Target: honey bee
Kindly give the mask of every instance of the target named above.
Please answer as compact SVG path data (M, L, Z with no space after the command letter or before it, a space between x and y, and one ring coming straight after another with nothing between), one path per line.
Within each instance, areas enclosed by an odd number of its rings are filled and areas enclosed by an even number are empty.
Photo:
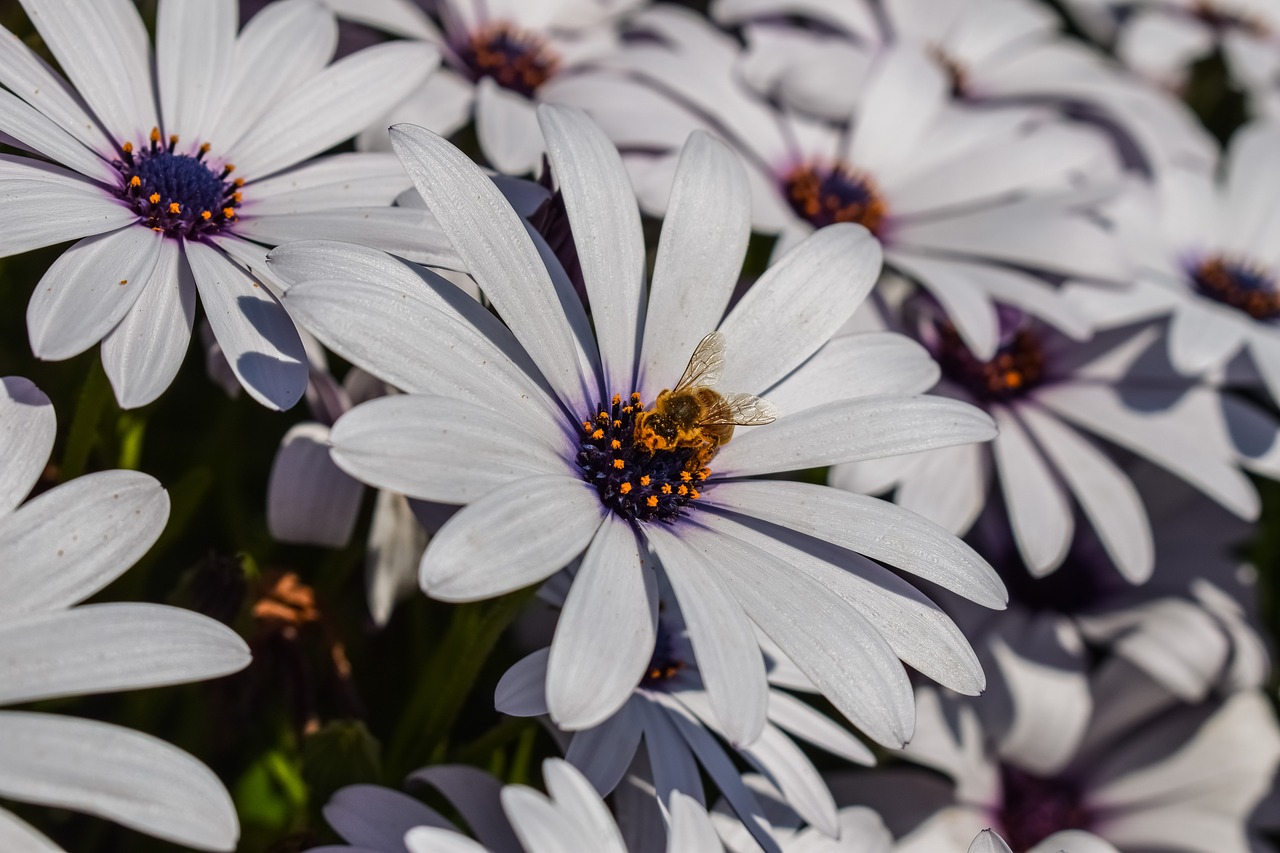
M764 425L772 422L779 416L776 407L761 398L748 394L723 395L712 388L722 374L725 361L725 336L716 330L705 336L696 347L684 372L674 389L663 389L656 397L653 409L638 414L636 424L636 441L651 452L686 447L696 448L696 467L704 467L719 447L731 441L736 426Z

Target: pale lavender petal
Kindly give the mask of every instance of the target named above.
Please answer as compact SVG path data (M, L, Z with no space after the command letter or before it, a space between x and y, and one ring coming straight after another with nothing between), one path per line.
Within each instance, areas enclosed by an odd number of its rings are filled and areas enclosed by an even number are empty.
M709 817L700 802L678 791L673 793L669 806L671 817L670 833L666 853L716 853L723 850L723 846Z
M495 709L502 713L520 717L540 716L548 712L545 696L547 663L550 650L546 648L532 653L513 664L500 679L495 690Z
M1016 416L1005 407L998 407L993 413L1000 430L992 446L996 469L1018 549L1032 575L1041 576L1054 571L1066 557L1074 530L1074 517L1066 494Z
M325 819L348 843L356 846L391 853L404 853L404 834L416 826L438 827L453 830L452 824L437 812L409 795L377 785L357 784L339 789L322 808Z
M409 781L434 785L463 818L478 838L491 853L521 853L521 848L502 809L500 800L502 784L492 776L474 767L459 765L436 765L416 771L409 776Z
M1007 844L992 829L985 829L974 840L968 849L967 853L1013 853Z
M939 368L924 347L904 335L885 332L840 335L831 339L799 367L762 395L783 413L788 414L818 405L850 398L890 394L921 394L934 387L940 375Z
M564 757L586 777L601 796L606 796L614 790L625 775L635 756L643 731L640 714L629 701L613 716L596 727L575 732Z
M119 173L95 151L86 146L56 122L29 104L9 92L0 90L0 131L26 146L58 163L66 165L88 177L111 185L120 179ZM0 52L4 51L4 42L0 40ZM57 86L51 79L48 84ZM86 123L93 124L86 118Z
M29 380L21 377L0 377L0 459L4 460L0 465L0 521L22 502L37 482L49 458L56 432L56 415L48 397Z
M417 569L428 541L428 535L414 515L408 500L402 495L381 489L376 495L374 512L366 545L365 574L366 599L375 624L383 627L388 622L395 604L417 590Z
M269 531L276 541L340 548L349 541L365 488L337 467L331 459L328 446L329 428L317 423L305 422L293 426L285 435L277 452L268 478L267 495L267 518Z

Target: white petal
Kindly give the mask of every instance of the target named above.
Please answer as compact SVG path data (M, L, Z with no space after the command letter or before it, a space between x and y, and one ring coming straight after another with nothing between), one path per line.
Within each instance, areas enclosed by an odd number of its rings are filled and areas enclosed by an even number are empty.
M90 149L51 119L32 106L7 91L0 90L0 131L26 146L58 163L69 166L88 177L110 185L119 180L120 174L94 151ZM4 50L4 43L0 40L0 51ZM57 86L56 82L50 80L48 85Z
M547 797L523 785L508 785L501 793L502 805L524 849L530 853L558 853L569 850L598 850L602 853L619 853L623 850L620 838L595 838L585 833L585 827L578 824L576 814L565 809L559 809Z
M443 41L443 36L418 5L409 0L324 0L324 4L342 18L404 37L436 42Z
M1118 849L1107 841L1086 830L1065 830L1054 833L1030 849L1027 853L1061 853L1066 850L1072 853L1121 853ZM1184 841L1186 837L1178 836Z
M402 851L401 842L407 832L417 826L453 829L452 825L437 812L409 795L387 788L370 784L356 784L339 789L323 807L324 818L343 839L355 847L381 851Z
M583 774L601 796L607 796L617 787L627 773L636 757L643 731L639 713L629 701L613 716L595 728L575 732L565 752L565 759Z
M0 465L0 521L21 503L38 481L52 450L56 431L56 416L49 398L29 380L21 377L0 377L0 459L4 460Z
M411 506L403 495L381 490L376 495L372 521L366 546L365 569L365 583L367 603L375 624L384 627L389 620L395 604L417 590L417 569L428 541L428 535L414 516Z
M687 743L676 730L665 704L646 700L635 706L643 715L645 753L653 781L653 786L660 802L668 800L670 795L677 791L688 795L700 802L705 802L701 772ZM627 787L625 781L622 790Z
M495 709L502 713L520 717L540 716L548 712L545 696L546 674L549 652L549 648L533 652L511 666L499 681L495 691Z
M271 246L302 240L332 240L371 246L417 262L448 268L458 268L462 264L428 211L393 207L359 207L277 215L246 217L237 223L236 232L241 236Z
M130 226L117 231L83 239L61 255L42 277L28 305L27 324L33 352L42 359L60 360L79 354L99 341L120 322L152 279L166 237L147 228Z
M11 798L91 813L160 838L204 850L229 851L234 848L239 832L235 809L224 787L212 771L186 753L155 738L109 724L60 716L6 711L0 713L0 751L7 757L0 769L0 794Z
M243 669L251 661L248 647L240 637L220 623L199 614L177 608L150 604L110 603L76 607L70 610L35 613L8 619L0 628L0 703L10 705L42 699L171 685L221 676Z
M184 251L205 308L206 315L236 377L253 398L269 408L287 411L303 396L307 382L307 364L304 350L296 328L283 307L269 291L217 250L203 244L189 241L184 243Z
M395 42L362 50L331 65L298 86L227 151L227 157L247 180L266 176L299 162L353 136L422 83L438 64L440 57L434 48L419 42Z
M883 51L864 84L863 96L858 108L856 126L849 142L848 160L873 173L893 168L913 151L929 126L946 102L948 85L944 73L919 48L912 46Z
M97 186L79 178L58 179L58 173L32 169L29 176L0 179L0 256L12 255L49 245L118 229L137 221L137 215Z
M671 818L670 834L668 838L667 853L717 853L722 850L723 846L709 817L703 807L694 799L678 791L672 794L669 807Z
M422 196L472 274L559 396L574 410L588 413L599 401L601 389L595 376L581 376L575 339L551 279L523 225L492 182L465 155L439 137L422 129L399 125L392 129L392 144Z
M156 21L156 75L165 135L178 135L189 143L205 141L222 108L232 73L238 16L236 0L208 0L194 4L181 0L161 0Z
M657 595L651 569L643 565L636 536L628 523L611 514L604 518L580 564L557 622L548 662L547 701L552 721L561 729L574 731L598 725L616 713L626 702L642 678L654 650Z
M832 795L817 770L807 756L780 729L766 725L760 738L742 749L749 761L763 772L783 795L787 804L806 822L831 839L839 834L837 811Z
M91 151L106 152L112 150L112 144L97 123L85 110L79 97L70 85L13 33L0 27L0 82L10 90L78 140ZM70 161L54 158L69 165L73 165Z
M997 407L993 412L1000 431L992 446L996 469L1018 549L1029 570L1037 577L1049 574L1061 565L1069 549L1074 530L1074 517L1066 495L1043 458L1016 417L1006 407Z
M391 151L388 128L396 124L405 123L423 127L444 137L449 137L471 122L475 92L474 83L448 68L441 68L431 75L425 83L380 118L376 120L357 137L356 144L357 151ZM366 0L353 0L362 4Z
M1190 300L1172 314L1169 330L1169 354L1174 365L1182 373L1191 376L1199 376L1209 369L1222 365L1239 350L1246 340L1247 328L1240 315L1218 306Z
M974 840L968 849L967 853L1013 853L1008 845L992 829L985 829Z
M455 829L446 829L437 827L415 826L405 833L402 846L411 853L486 853L486 848L475 841L461 834Z
M189 345L197 301L196 287L189 268L182 260L178 241L161 240L158 258L149 279L140 283L141 292L130 310L102 340L101 355L103 366L121 407L126 409L140 407L157 399L169 386L178 373Z
M1120 32L1116 45L1117 52L1125 64L1138 70L1144 75L1170 87L1180 85L1185 79L1192 62L1211 51L1213 46L1213 31L1190 15L1169 14L1158 8L1137 11Z
M966 345L978 359L986 361L995 357L999 342L999 323L994 304L981 286L982 266L974 264L961 264L918 255L907 251L891 251L887 256L891 265L914 278L936 298Z
M846 729L831 720L811 706L780 690L771 690L769 697L768 718L770 722L791 734L835 755L857 764L872 766L875 762L875 755L870 749Z
M933 523L882 500L816 485L778 481L756 482L721 483L707 490L703 499L714 505L777 524L862 554L931 581L984 606L1002 609L1009 598L995 571L969 546Z
M420 573L420 585L429 595L440 600L458 602L488 598L541 581L562 568L585 549L598 528L605 513L595 489L579 479L545 475L508 484L463 508L436 534L423 557Z
M572 476L566 457L573 452L565 442L556 447L536 440L517 424L504 419L491 409L461 400L412 394L383 397L362 404L339 418L329 437L334 462L343 470L364 483L419 499L452 503L467 503L514 482L541 474Z
M909 682L893 650L859 613L807 575L799 574L776 557L725 536L691 524L681 530L681 535L691 546L712 554L730 589L750 618L770 637L841 712L879 743L896 749L909 738L913 724L913 703Z
M330 458L328 442L329 428L319 423L305 422L293 426L285 435L277 452L269 475L267 491L267 520L271 537L281 542L320 545L335 548L344 546L351 536L364 491L362 485L338 468Z
M235 105L235 109L223 109L210 133L209 141L215 151L226 152L251 129L262 122L267 112L321 72L333 56L337 44L338 28L333 15L319 4L305 0L284 0L264 5L242 29L236 41L230 81L226 88L225 103Z
M1143 583L1152 575L1155 559L1151 527L1141 498L1132 482L1108 457L1073 430L1032 405L1019 409L1023 420L1072 492L1099 536L1112 562L1130 583Z
M46 837L6 810L0 808L0 848L8 850L23 851L27 853L64 853L63 850Z
M539 128L534 102L518 93L501 87L491 77L484 77L475 86L475 123L478 140L486 159L500 172L513 175L522 175L536 170L544 150L544 143Z
M502 784L492 776L478 768L462 765L434 765L411 773L408 781L426 783L434 786L459 814L487 849L493 853L520 853L520 846L502 810L500 799Z
M889 394L918 394L926 392L936 384L940 374L939 368L925 348L904 335L886 332L846 334L835 336L798 368L763 395L783 413L794 413L810 407L844 399Z
M760 392L781 379L821 347L842 327L872 288L881 268L880 244L863 227L840 222L815 232L774 264L747 292L719 327L726 337L727 364L719 386L732 391Z
M263 180L253 182L251 199L246 199L238 211L242 217L299 213L350 207L372 207L390 204L412 184L398 159L390 153L346 153L321 158Z
M23 6L61 67L87 103L117 141L140 142L151 129L158 125L153 97L149 38L137 8L128 0L109 0L86 7L72 7L54 0L23 0Z
M967 533L985 506L989 490L991 459L989 451L983 445L962 445L922 453L898 485L894 500L899 506L935 522L948 531L961 535Z
M712 711L722 733L734 747L750 744L758 738L765 725L768 691L763 662L751 623L714 565L678 535L660 526L651 526L644 533L657 553L680 606Z
M573 816L587 838L592 839L602 853L609 851L626 852L616 824L603 801L583 775L565 760L552 758L543 762L543 774L548 793L562 812Z
M1276 122L1255 121L1238 130L1231 141L1227 156L1227 187L1224 213L1226 219L1224 233L1228 246L1238 249L1247 256L1260 252L1270 253L1273 245L1272 236L1278 220L1274 194L1280 183L1280 171L1273 160L1278 131Z
M0 564L6 567L0 575L0 614L27 613L66 607L88 597L124 572L151 547L162 531L168 516L169 499L162 487L152 477L132 471L108 471L85 475L45 492L0 521Z
M996 430L986 412L954 399L930 396L880 396L829 403L782 417L766 426L741 429L716 457L712 469L717 477L746 476L789 471L903 454L941 447L991 440Z
M646 401L654 399L659 390L674 385L698 342L708 331L717 327L739 278L750 233L750 197L746 174L739 157L721 142L702 131L691 134L681 153L657 250L652 287L644 327L644 339L638 388Z

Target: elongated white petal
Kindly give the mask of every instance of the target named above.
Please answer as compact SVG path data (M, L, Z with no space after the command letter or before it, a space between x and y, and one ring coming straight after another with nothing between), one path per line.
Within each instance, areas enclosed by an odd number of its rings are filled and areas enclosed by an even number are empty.
M723 477L759 475L904 454L941 447L989 440L995 436L995 427L987 413L959 400L930 396L882 396L848 400L839 400L784 416L768 426L741 428L712 462L713 475Z
M0 616L67 607L93 594L129 568L156 541L168 518L169 498L158 482L144 474L125 470L92 473L68 482L38 496L0 521L0 563L6 567L0 578Z
M248 130L227 152L227 157L247 180L264 177L301 161L353 136L423 82L439 63L439 54L433 47L417 42L395 42L362 50L329 66L297 87L259 123Z
M735 746L750 744L758 738L765 725L768 691L763 662L752 626L742 608L729 591L727 582L705 558L676 535L659 526L646 530L646 536L661 559L664 573L671 584L687 627L700 674L705 685L713 714L725 737Z
M681 153L660 237L646 317L638 388L646 400L652 400L661 389L673 387L700 338L718 326L741 272L750 233L750 196L745 169L736 154L704 131L691 134Z
M151 128L158 125L152 91L149 37L136 7L128 0L106 0L83 7L69 5L52 0L23 0L23 6L61 67L89 106L117 141L140 142Z
M238 16L236 0L207 0L195 4L181 0L162 0L158 8L156 24L156 74L164 132L195 144L205 141L222 108L232 73Z
M0 521L22 502L34 486L45 466L53 446L56 430L56 415L48 397L29 380L21 377L1 377L0 382L0 461L0 500Z
M880 244L861 226L841 223L816 231L769 268L727 316L720 328L726 338L727 363L719 386L731 391L760 392L784 377L827 342L849 318L873 287L881 267Z
M945 529L958 535L966 534L985 507L989 488L991 457L989 449L983 445L959 445L954 447L927 451L912 461L897 486L893 501L900 506L937 523Z
M1024 406L1020 410L1023 421L1073 493L1116 567L1132 583L1141 583L1150 578L1155 562L1153 535L1142 500L1133 483L1105 454L1060 421L1034 406Z
M547 664L550 650L546 648L533 652L511 666L499 681L495 690L495 709L502 713L520 717L539 716L548 712L545 696Z
M916 45L900 45L894 49L883 52L864 84L864 93L859 105L855 129L848 142L848 160L874 173L893 169L914 149L946 102L948 83L942 70Z
M502 785L496 778L477 768L463 765L435 765L410 773L409 782L432 784L461 816L486 848L493 853L521 853L521 848L503 812L500 800Z
M391 153L347 153L322 158L253 183L251 199L246 199L239 209L239 214L257 216L292 214L341 208L386 206L412 185L398 159Z
M1186 375L1197 376L1212 368L1222 365L1245 344L1248 328L1239 316L1233 316L1231 310L1218 306L1189 301L1171 314L1168 344L1170 359L1178 370Z
M420 193L477 282L516 335L552 387L571 408L584 412L591 411L601 392L596 376L582 376L574 337L551 279L517 216L495 186L465 155L441 138L421 128L399 125L392 129L392 143Z
M1005 503L1019 552L1033 575L1042 576L1053 572L1066 557L1074 531L1074 518L1068 498L1041 454L1018 419L1007 408L998 407L993 413L1001 431L991 446Z
M834 722L812 707L781 690L770 690L768 716L770 722L792 735L856 764L871 766L875 763L874 753L846 729Z
M543 762L543 774L548 793L561 812L572 816L586 837L593 839L598 849L606 853L610 851L626 853L618 828L603 801L583 775L568 762L562 759L552 758Z
M928 520L882 500L817 485L779 481L755 482L722 483L706 490L703 501L749 516L768 521L860 553L931 581L987 607L1002 609L1009 598L999 576L979 555L953 535Z
M305 422L294 426L287 432L275 457L268 480L267 501L268 528L276 541L339 547L345 545L350 538L364 491L362 485L338 468L330 458L328 442L329 428L317 423Z
M656 586L652 578L645 578L652 570L642 564L639 543L629 524L611 513L605 517L585 554L574 579L556 625L547 671L547 701L552 721L563 730L579 730L599 724L617 712L629 698L643 676L654 650L657 609Z
M137 215L94 185L80 179L66 180L51 172L42 174L33 170L28 177L6 178L0 181L0 256L12 255L53 244L111 231L133 223L137 220Z
M967 853L1013 853L1008 845L992 829L987 829L979 833L968 849Z
M406 496L381 489L376 496L372 521L366 546L365 569L366 598L370 613L376 625L385 627L396 604L417 590L417 569L428 540L428 535L416 518Z
M666 702L648 701L637 703L636 708L642 713L646 755L654 786L659 801L667 801L673 792L682 792L700 802L706 802L700 770L686 742L677 731L668 711Z
M601 796L606 796L614 790L627 772L636 754L643 731L639 713L629 700L616 714L596 727L574 733L564 757L586 777Z
M934 386L940 375L939 369L924 347L903 335L892 333L860 333L842 335L832 338L798 368L765 393L765 398L782 412L788 414L818 405L850 398L890 394L922 394Z
M247 217L236 224L237 234L269 246L302 240L332 240L371 246L417 262L449 269L459 268L461 264L456 254L428 211L390 207L356 207L352 208L319 210L296 213Z
M88 177L111 185L120 179L119 173L94 151L88 148L59 124L29 104L7 91L0 90L0 131L54 161L70 167ZM0 53L6 45L0 39ZM51 80L49 85L57 85Z
M672 818L666 851L670 853L718 853L723 849L723 845L705 809L694 799L678 791L673 793L668 807Z
M978 360L987 361L995 357L999 342L999 324L994 303L981 286L985 268L978 264L964 264L930 257L907 251L889 251L887 260L896 269L913 277L942 305L947 318L954 326L966 346Z
M226 675L249 665L249 649L237 634L210 618L178 608L147 604L110 603L77 607L69 610L30 614L6 620L0 628L0 703L8 705L48 698L171 685Z
M424 826L414 826L399 840L410 853L487 853L486 848L477 842L461 834L455 829ZM345 851L351 848L340 848Z
M0 848L8 850L23 851L27 853L64 853L64 851L45 836L6 810L0 808Z
M594 488L579 479L547 475L511 482L463 508L435 536L424 554L420 572L420 584L432 598L458 602L489 598L542 580L566 565L586 548L606 513Z
M831 793L816 768L795 743L778 729L771 725L764 728L759 739L742 749L750 762L765 773L782 794L787 804L807 823L832 839L840 833L836 805Z
M223 785L209 769L188 754L153 737L99 722L45 714L0 711L0 748L6 759L0 767L0 793L7 797L94 814L157 837L202 850L229 851L234 848L239 832L235 809Z
M217 250L203 244L189 241L184 243L184 251L205 308L206 315L236 377L253 398L269 408L287 411L303 396L307 382L307 364L304 350L296 328L283 307L269 291Z
M536 170L544 151L544 144L538 125L535 102L514 91L501 86L489 76L484 76L474 87L474 112L476 131L481 150L485 156L500 172L511 175L524 175Z
M547 146L548 157L559 184L572 231L600 345L603 378L606 388L625 394L632 389L638 353L640 310L645 301L645 249L638 209L629 179L618 152L600 128L575 107L543 105L538 108L538 118Z
M453 825L437 812L413 797L399 791L373 784L357 784L342 788L333 795L323 809L324 818L343 839L356 847L382 851L400 851L405 834L414 827L435 827L453 831Z
M455 399L417 395L399 395L367 401L339 418L329 437L336 465L364 483L424 500L466 504L514 481L542 474L568 476L574 473L566 461L567 448L543 443L487 407Z
M166 237L147 228L129 226L107 234L85 238L62 254L42 277L28 305L27 325L33 351L41 359L59 360L77 355L99 341L120 322L152 279Z
M111 143L100 127L83 107L80 98L69 84L17 36L7 29L0 28L0 83L81 142L91 151L106 152L111 151ZM68 165L75 165L69 160L53 158Z
M1062 830L1052 834L1030 849L1027 853L1061 853L1066 850L1075 853L1121 853L1121 851L1108 841L1086 830ZM1214 843L1222 837L1220 830L1230 821L1211 821L1217 825L1208 832ZM1182 842L1186 841L1187 835L1181 832L1182 827L1175 825L1172 835ZM1007 846L1003 850L1010 850Z

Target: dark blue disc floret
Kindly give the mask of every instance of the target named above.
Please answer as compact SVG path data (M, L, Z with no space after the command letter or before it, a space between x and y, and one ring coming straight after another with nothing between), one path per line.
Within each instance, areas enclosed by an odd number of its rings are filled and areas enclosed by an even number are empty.
M636 441L636 417L645 409L639 395L633 393L627 404L616 394L608 408L602 404L593 418L582 421L583 436L577 460L585 480L597 488L604 505L626 520L672 522L679 518L684 507L700 496L698 490L710 472L697 466L697 448L680 446L667 450L650 451Z
M1204 296L1242 311L1257 320L1271 320L1280 319L1280 291L1275 280L1261 267L1246 262L1214 256L1203 261L1191 270L1191 276L1196 290Z
M218 233L235 220L241 199L242 180L229 178L235 166L228 164L216 170L205 161L209 146L203 144L195 155L174 153L178 138L172 135L166 144L162 144L159 130L152 130L149 147L137 151L129 142L121 146L121 157L112 163L120 174L121 183L117 193L139 216L148 227L172 237L190 238Z

